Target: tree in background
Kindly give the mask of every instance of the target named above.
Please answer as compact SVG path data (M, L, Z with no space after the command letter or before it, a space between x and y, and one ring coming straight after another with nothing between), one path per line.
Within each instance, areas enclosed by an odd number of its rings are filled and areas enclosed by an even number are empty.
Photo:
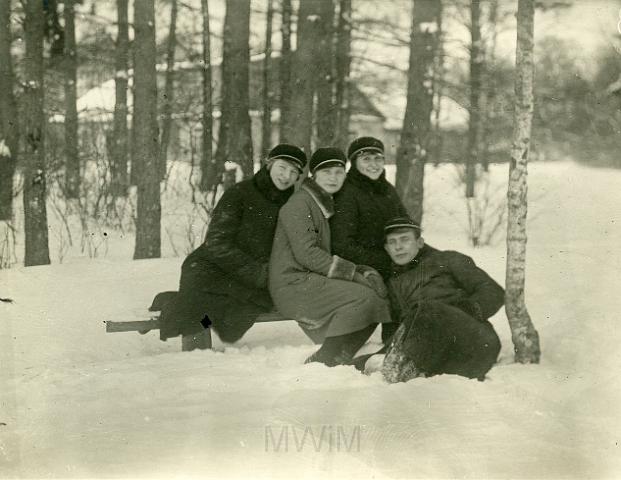
M271 145L271 132L272 128L271 121L272 102L270 84L271 55L272 51L272 43L273 5L273 0L267 0L266 25L264 59L262 72L263 76L263 82L262 101L263 105L262 124L262 136L261 147L263 155L267 155Z
M349 142L349 131L350 109L351 98L350 91L351 47L352 11L351 4L351 0L339 0L339 4L338 19L336 37L336 84L335 101L337 109L337 123L335 144L344 149L346 149Z
M319 31L319 52L316 88L317 94L317 103L316 120L317 144L325 146L334 144L337 124L337 112L334 92L335 82L335 31L334 27L335 13L335 6L333 0L319 0L320 15L317 20ZM313 74L312 70L307 74Z
M397 165L396 187L409 213L416 221L421 222L423 211L423 192L424 170L430 138L430 118L433 101L433 82L434 62L438 41L438 24L440 12L440 2L433 0L414 0L413 3L406 108L396 161Z
M511 329L516 361L522 363L538 363L540 357L539 336L533 325L525 304L525 277L527 236L526 231L527 207L527 168L529 156L533 103L534 64L533 60L534 40L534 0L518 0L514 122L513 141L509 171L508 198L507 261L506 274L506 294L505 309Z
M65 137L65 190L67 198L77 199L80 193L80 162L78 146L78 123L77 100L77 67L78 63L76 43L75 20L75 0L64 0L64 49L63 70L64 75L65 115L64 121Z
M292 62L291 43L292 7L291 0L282 0L281 11L281 55L279 77L280 96L279 100L280 112L280 142L290 142L287 136L289 132L283 127L291 122L291 100L292 96L291 87Z
M161 217L160 190L160 172L158 161L157 89L156 76L156 57L154 0L142 0L135 3L135 52L134 75L134 110L133 123L135 144L134 149L133 167L136 173L137 193L136 241L133 259L153 258L160 257L161 241L160 225Z
M64 54L64 37L65 33L59 21L58 4L58 0L47 0L42 1L44 12L44 35L50 45L50 54L52 61L63 58Z
M249 112L249 39L250 0L227 0L223 31L222 92L220 125L216 158L219 173L224 172L224 162L233 161L240 165L245 177L253 175L253 166L251 132Z
M202 44L202 59L203 63L202 82L202 102L203 104L201 122L202 126L202 142L201 161L200 165L201 175L200 187L201 191L206 192L213 189L217 183L216 178L216 166L212 152L213 127L212 85L211 52L210 29L210 18L208 0L201 0L202 32L201 38Z
M171 7L169 31L167 44L166 69L163 102L162 132L158 152L158 166L160 174L160 180L164 180L166 176L167 155L172 126L172 113L174 89L175 65L176 36L177 16L178 9L177 0L171 0Z
M285 123L281 122L281 134L286 141L300 146L306 150L307 154L311 151L311 142L313 122L313 101L316 84L316 76L319 69L318 61L320 57L318 49L321 38L321 28L319 19L321 15L321 0L307 0L300 3L297 28L297 47L292 70L291 87L295 94L291 99L291 116Z
M128 144L129 140L127 118L128 109L127 102L129 55L128 12L128 0L117 0L118 29L115 53L115 105L113 121L112 144L110 149L111 191L114 196L125 196L129 187L128 168L128 161L129 157Z
M11 4L10 0L0 0L0 93L0 140L0 220L10 221L12 217L13 185L13 177L16 163L18 140L17 109L13 89L13 74L11 52L11 23L10 16Z
M44 90L43 44L44 22L43 3L39 0L27 0L24 5L25 9L24 29L26 45L23 100L24 110L23 126L22 131L24 150L24 184L23 193L25 236L25 266L49 264L48 229L46 206L45 140Z
M465 175L465 194L466 198L472 198L475 194L476 170L476 165L479 159L480 149L481 119L481 98L483 63L484 48L482 48L481 29L481 8L479 0L470 0L470 16L471 20L470 25L471 40L470 51L470 75L469 82L470 88L468 141Z
M489 8L487 22L489 33L487 40L482 43L484 54L484 65L482 75L484 88L482 89L481 108L481 124L480 162L484 171L487 172L489 168L490 150L492 143L494 125L497 120L498 114L497 110L498 80L495 71L497 67L497 55L496 51L498 34L499 8L499 4L498 0L492 0L489 4Z

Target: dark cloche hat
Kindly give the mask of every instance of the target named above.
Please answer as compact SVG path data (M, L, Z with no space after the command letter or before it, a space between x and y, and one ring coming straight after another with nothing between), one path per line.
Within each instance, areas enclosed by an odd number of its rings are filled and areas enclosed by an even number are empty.
M336 166L341 166L345 168L347 160L345 154L341 149L334 147L320 147L313 154L310 161L310 166L311 174L321 169Z
M371 151L384 154L384 144L379 139L372 137L366 137L360 137L354 140L350 145L348 149L348 159L352 161L361 153L367 151Z
M420 226L408 216L401 216L390 219L385 225L384 230L385 236L394 231L400 229L412 229L420 233L422 230Z
M281 159L286 161L292 164L302 172L307 163L307 157L303 150L296 146L291 144L281 143L272 148L268 154L267 160L270 161Z

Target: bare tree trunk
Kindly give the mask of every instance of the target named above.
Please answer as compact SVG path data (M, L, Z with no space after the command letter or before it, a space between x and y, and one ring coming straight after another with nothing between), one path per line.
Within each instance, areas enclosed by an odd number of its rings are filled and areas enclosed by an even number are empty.
M436 0L414 0L412 18L406 111L397 154L397 175L396 187L409 213L416 221L421 222L423 213L423 193L424 169L427 156L430 137L430 118L433 101L433 92L432 88L434 64L438 32L437 26L440 13L440 3Z
M441 122L442 104L444 81L444 43L442 21L442 4L440 1L440 13L438 17L438 42L434 68L434 72L433 93L434 97L433 116L434 118L431 145L431 157L436 167L440 164L443 150L443 139Z
M46 209L46 190L45 145L44 136L45 130L43 68L43 43L44 21L43 3L39 0L26 0L25 5L25 18L24 23L26 48L25 63L25 77L23 98L24 106L23 144L24 148L24 188L23 193L25 236L25 266L49 264L48 227Z
M234 161L240 165L246 178L254 174L253 167L251 129L249 113L249 36L250 0L227 0L223 36L222 89L221 116L218 145L216 153L216 160L219 172L223 171L224 161Z
M50 56L54 65L56 59L61 59L64 55L64 32L59 21L58 4L58 0L47 0L42 2L45 16L44 22L44 28L45 38L50 42Z
M177 14L177 0L171 0L171 8L169 32L167 47L167 62L163 102L163 108L162 131L159 148L158 164L160 169L160 179L162 180L166 177L167 153L170 139L172 124L172 112L174 89L174 78L175 74L174 70L175 62L176 36Z
M498 19L498 0L491 0L489 7L489 11L488 24L491 31L491 37L488 46L485 47L485 61L483 71L484 85L482 103L482 127L481 150L480 155L483 169L486 173L489 168L490 146L492 142L493 129L496 116L496 100L497 90L495 76L492 71L495 67L495 63L498 28L496 24Z
M265 55L263 69L263 87L262 98L263 104L262 127L262 138L261 147L263 155L267 155L271 145L271 133L272 127L271 123L272 99L272 86L270 81L272 44L271 43L272 38L273 8L273 0L267 0L266 30L265 37Z
M111 175L111 189L114 196L125 196L129 187L128 168L128 162L129 154L128 150L129 136L127 118L128 109L127 104L129 53L128 18L128 0L117 0L118 22L118 28L115 57L115 108L114 113L112 143L110 163Z
M136 236L134 259L154 258L161 256L161 236L160 227L161 215L160 192L160 174L157 154L158 150L157 98L154 0L141 0L135 3L135 44L134 89L135 162L137 166L137 203Z
M75 21L75 0L65 0L63 13L65 25L64 54L64 74L65 114L64 126L65 132L65 186L67 198L78 199L80 186L80 163L78 145L78 124L77 101L77 63Z
M511 329L516 361L522 363L538 363L540 357L539 336L533 325L525 304L525 276L527 235L526 230L527 206L527 169L533 111L533 94L534 72L533 54L534 44L534 0L518 0L514 127L509 174L506 288L505 308Z
M306 0L300 3L297 30L297 47L294 59L291 84L295 94L291 99L291 116L287 122L280 125L285 138L290 142L300 146L309 154L311 150L311 144L313 117L313 100L316 84L316 78L318 70L318 47L320 40L320 29L319 22L315 20L321 16L321 0Z
M480 10L480 0L470 0L471 22L470 28L471 34L470 61L470 95L469 118L468 148L465 175L466 190L465 194L466 198L471 198L475 196L476 166L479 155L479 149L481 122L481 86L483 59L483 51L481 43Z
M337 124L336 145L346 150L349 140L350 102L351 104L350 93L351 43L351 17L352 13L351 4L351 0L339 0L339 14L337 28L336 65L336 104L338 109L337 118Z
M210 20L208 0L201 0L201 7L203 27L202 38L203 71L202 80L203 107L202 120L202 146L200 167L201 177L200 188L202 192L206 192L215 187L217 174L216 169L215 159L212 154L213 129L212 110L212 78L210 46Z
M280 92L279 105L280 111L279 132L280 142L287 142L291 141L287 137L287 130L284 126L289 124L291 117L291 102L292 93L291 75L292 69L291 36L292 10L291 0L282 0L281 21L281 33L282 41L280 65L279 77L280 83L279 88Z
M0 0L0 93L0 142L0 220L11 220L12 216L13 186L13 179L17 157L18 139L17 111L13 88L13 76L11 52L11 33L10 16L11 4L10 0Z
M131 93L133 100L133 111L131 117L130 140L130 185L137 185L140 174L140 170L141 166L138 160L137 150L136 130L136 117L135 113L136 103L135 105L136 81L135 69L136 63L136 56L137 50L135 36L135 21L134 23L134 39L132 43L132 47L130 49L131 63L131 67L133 71L133 80L131 87Z
M318 145L333 145L337 121L336 115L337 111L334 92L335 80L335 72L334 57L335 43L334 22L335 12L333 0L320 0L319 30L319 68L317 78L317 110L316 115L317 139Z

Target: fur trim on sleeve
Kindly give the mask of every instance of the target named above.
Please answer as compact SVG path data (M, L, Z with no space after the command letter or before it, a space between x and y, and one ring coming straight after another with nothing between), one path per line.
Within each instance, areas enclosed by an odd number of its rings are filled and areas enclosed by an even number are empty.
M355 273L356 266L355 264L336 255L333 255L332 262L329 269L328 274L328 278L332 278L345 280L352 281Z

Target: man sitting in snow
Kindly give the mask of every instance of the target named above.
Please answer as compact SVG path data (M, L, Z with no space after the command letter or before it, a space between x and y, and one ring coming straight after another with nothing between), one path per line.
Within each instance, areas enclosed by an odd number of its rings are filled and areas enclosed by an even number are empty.
M382 369L385 379L390 382L406 381L417 376L430 376L444 373L482 379L496 361L500 348L500 341L488 319L500 309L504 302L504 289L475 264L470 257L454 251L441 251L424 244L420 226L406 216L390 220L385 227L385 248L393 261L393 274L388 282L395 332L389 345Z

